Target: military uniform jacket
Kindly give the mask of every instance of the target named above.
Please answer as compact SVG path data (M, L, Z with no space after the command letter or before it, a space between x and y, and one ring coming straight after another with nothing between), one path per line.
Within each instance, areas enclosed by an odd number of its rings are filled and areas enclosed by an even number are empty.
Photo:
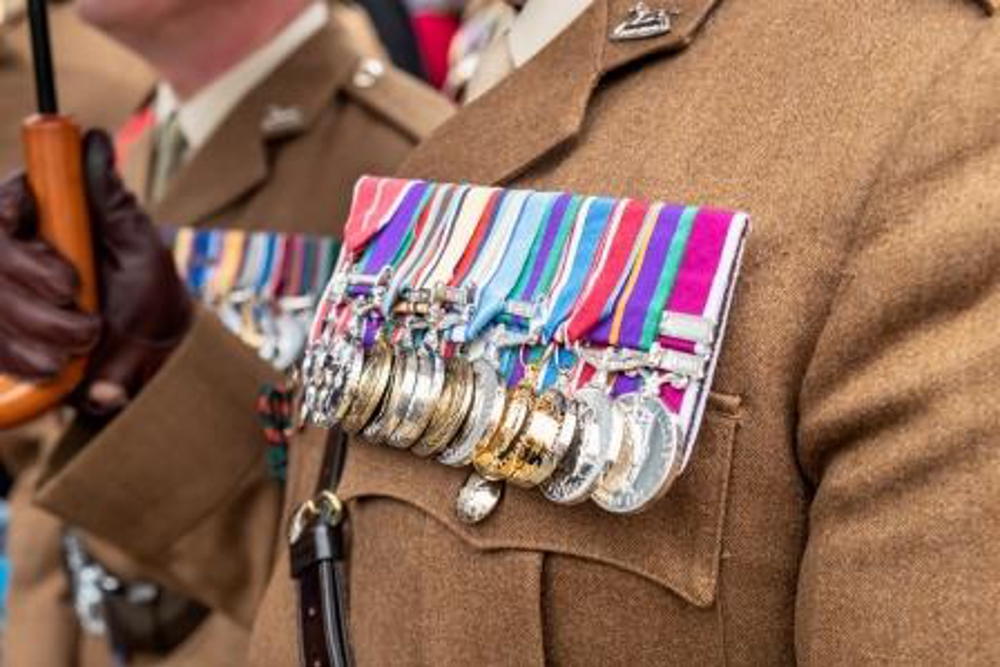
M418 81L390 67L367 20L360 11L339 3L331 6L332 20L244 99L177 176L163 200L149 210L157 223L305 233L339 237L355 181L361 174L391 172L416 142L451 112L451 105ZM183 436L161 449L168 458L185 457L194 470L206 463L202 454L212 450L237 458L249 444L253 455L209 483L224 494L231 492L230 479L245 480L248 462L258 463L260 432L253 410L255 392L271 372L217 323L214 316L205 312L187 344L198 355L185 362L179 354L163 377L175 376L214 417L180 414L150 393L152 401L128 410L121 419L147 425L138 431L116 434L117 422L88 445L88 451L102 451L107 444L143 459L159 423L179 423L207 438L202 444ZM49 658L54 646L72 655L74 642L37 641L39 632L52 626L56 617L73 616L62 565L58 526L41 525L44 515L16 534L26 540L32 531L35 554L46 556L31 590L14 591L31 607L18 618L25 620L15 664L50 665L75 664L74 657ZM209 526L166 550L161 542L153 559L146 550L131 551L99 538L106 534L68 517L68 522L89 534L88 547L113 572L128 579L154 580L201 601L204 588L190 583L184 574L161 576L156 560L190 550L201 556L213 552L219 536ZM155 665L245 665L248 630L230 615L215 613L178 649ZM144 194L154 145L151 117L141 109L121 133L133 135L121 144L122 172L131 190ZM240 377L252 376L236 395L223 391L208 402L197 393L206 387L201 373L214 374L218 368L239 369ZM227 413L245 422L244 442L202 430L204 425ZM260 493L262 506L280 497L280 487L262 473L250 492ZM83 664L109 664L102 638L84 643L82 651L104 659ZM228 590L244 587L239 567L219 562L229 573ZM86 473L90 483L120 485L99 473ZM185 504L180 477L167 495ZM154 471L143 467L130 473L130 483L146 484L137 477ZM142 512L145 526L157 510L147 506ZM175 445L185 441L195 448L185 455ZM114 455L104 461L113 467L123 462ZM73 431L68 437L89 438L89 432ZM156 502L175 502L162 495Z
M587 505L566 509L514 488L484 524L465 527L454 516L454 498L465 474L385 448L351 446L339 490L349 512L349 618L354 656L358 665L579 664L995 664L1000 658L997 636L1000 496L998 300L1000 188L1000 22L985 18L981 6L966 1L813 3L680 0L672 32L642 41L611 42L608 35L628 13L630 1L598 0L539 55L437 130L405 161L403 175L712 204L750 211L754 222L712 396L692 466L667 496L645 514L615 518ZM91 446L54 471L42 501L141 553L182 555L189 535L216 526L214 552L174 570L210 589L217 604L254 625L251 664L296 665L295 601L282 531L268 544L245 535L278 518L274 503L252 488L252 476L203 473L258 467L250 432L199 405L222 394L246 399L252 378L222 369L181 385L167 368L137 403L163 396L177 421L198 420L196 432L163 423L140 454ZM316 485L325 433L311 430L293 448L286 508L311 495ZM118 485L87 486L85 472L107 473L110 458L119 461ZM255 585L229 589L231 568L250 572ZM263 564L278 557L260 609ZM246 445L245 458L223 446L223 438ZM139 425L122 420L109 430L138 432ZM191 345L177 353L178 361L198 354Z

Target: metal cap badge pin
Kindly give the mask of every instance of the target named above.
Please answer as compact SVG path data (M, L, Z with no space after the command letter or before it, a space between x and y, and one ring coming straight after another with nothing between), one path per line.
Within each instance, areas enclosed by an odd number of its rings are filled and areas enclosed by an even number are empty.
M669 33L672 27L670 15L678 13L663 9L651 9L643 2L637 2L629 11L625 19L614 28L611 35L611 41L624 41L637 40L656 37Z

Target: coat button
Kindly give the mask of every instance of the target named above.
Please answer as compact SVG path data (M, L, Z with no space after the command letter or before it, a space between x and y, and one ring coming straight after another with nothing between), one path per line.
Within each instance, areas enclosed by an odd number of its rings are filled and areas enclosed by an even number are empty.
M353 81L354 85L360 88L368 88L374 85L385 72L385 66L380 60L373 58L364 58L359 65L353 76Z

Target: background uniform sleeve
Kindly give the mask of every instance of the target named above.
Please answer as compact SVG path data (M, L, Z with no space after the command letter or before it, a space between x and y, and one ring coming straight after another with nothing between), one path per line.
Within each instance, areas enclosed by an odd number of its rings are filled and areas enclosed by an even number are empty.
M77 426L65 438L49 461L38 488L37 499L42 506L137 560L142 567L183 592L249 627L269 576L281 509L281 488L268 474L265 459L266 444L254 410L259 385L274 378L271 369L209 313L200 311L191 332L151 382L122 414L94 435Z
M796 620L797 653L800 664L940 664L943 655L950 664L1000 664L1000 406L1000 29L990 20L977 40L939 78L911 119L902 141L887 163L857 229L855 248L845 264L843 281L805 380L800 402L799 456L805 473L815 485L808 540L800 573Z

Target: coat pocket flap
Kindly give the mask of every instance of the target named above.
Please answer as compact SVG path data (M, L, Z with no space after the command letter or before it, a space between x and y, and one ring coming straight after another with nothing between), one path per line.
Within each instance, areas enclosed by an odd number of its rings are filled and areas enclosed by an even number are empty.
M455 498L468 472L417 459L406 452L352 442L338 493L345 500L378 497L392 498L416 507L442 523L469 544L478 549L517 549L556 553L597 561L639 575L675 592L693 605L707 607L715 601L731 457L738 418L719 407L725 402L713 401L706 413L691 466L670 492L646 512L629 516L610 515L590 503L569 507L558 506L544 499L538 492L509 487L495 513L478 525L470 526L459 521L455 513Z

